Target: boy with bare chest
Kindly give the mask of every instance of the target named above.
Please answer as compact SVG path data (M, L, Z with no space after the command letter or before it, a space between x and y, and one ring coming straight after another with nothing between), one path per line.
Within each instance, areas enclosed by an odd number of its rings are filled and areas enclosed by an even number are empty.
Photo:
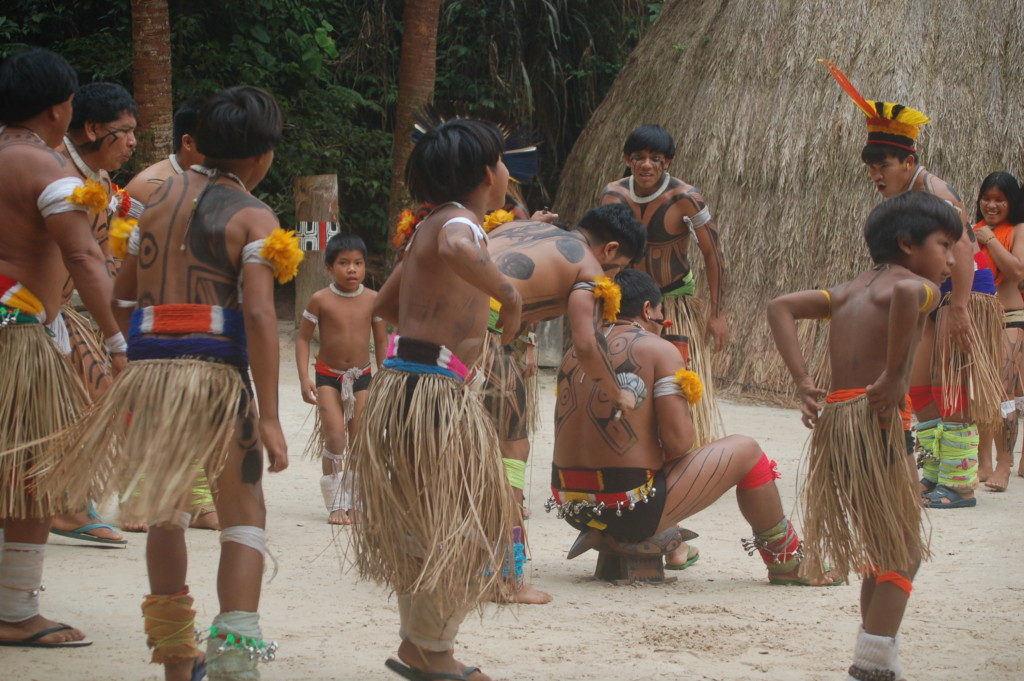
M346 525L354 523L355 503L352 492L352 480L345 477L342 468L349 430L358 421L371 379L369 344L372 331L377 366L383 361L386 347L386 327L382 319L373 317L373 306L377 293L364 286L366 246L357 235L339 234L329 239L325 253L325 265L334 282L313 294L303 313L296 345L296 358L303 400L317 407L318 424L310 444L316 446L322 459L321 491L329 514L328 523ZM310 380L308 371L311 337L316 327L320 329L319 348L315 365L315 382Z

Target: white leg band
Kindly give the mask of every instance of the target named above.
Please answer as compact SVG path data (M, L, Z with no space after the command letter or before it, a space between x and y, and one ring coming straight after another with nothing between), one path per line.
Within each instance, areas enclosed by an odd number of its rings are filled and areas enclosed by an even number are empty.
M1008 417L1016 411L1017 407L1015 399L1011 399L1001 403L1001 414L1004 419Z
M0 563L0 621L9 622L21 622L39 614L39 595L44 589L41 583L45 549L45 544L37 544L14 542L4 542Z
M340 503L342 479L340 472L321 476L320 484L323 498L327 512L333 512L344 508Z
M861 628L858 633L852 665L867 672L878 671L891 671L896 674L895 678L901 678L901 671L894 638L869 634ZM856 680L852 675L848 675L848 679Z
M264 529L254 526L231 526L223 529L220 534L220 543L235 542L251 548L259 552L263 555L267 554L266 534Z
M259 661L272 661L277 647L276 643L263 643L259 621L259 615L255 612L229 611L217 615L212 622L211 629L216 629L216 635L212 634L207 643L207 680L212 681L259 681L260 675L257 666ZM226 635L231 635L236 642L228 645ZM246 642L237 642L238 637L245 637Z

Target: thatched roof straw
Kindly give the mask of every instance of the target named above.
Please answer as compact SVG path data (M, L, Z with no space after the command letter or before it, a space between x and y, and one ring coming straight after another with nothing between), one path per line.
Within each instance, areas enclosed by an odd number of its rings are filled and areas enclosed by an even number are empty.
M858 155L866 137L864 117L816 59L834 59L867 98L894 101L918 108L933 118L919 140L925 166L959 188L972 215L978 184L989 171L1003 169L1024 174L1024 57L1024 2L1018 0L963 2L956 0L907 0L885 3L862 0L749 0L745 2L676 0L666 3L658 19L637 47L568 158L554 209L572 221L596 203L603 184L622 175L621 145L631 129L642 123L659 123L674 135L678 148L671 172L702 189L722 229L729 277L726 309L734 336L728 351L716 357L716 374L735 385L757 386L758 391L790 391L789 377L772 344L765 319L765 302L784 292L838 284L869 263L860 230L868 213L881 199L865 177ZM820 347L828 327L809 323L800 330L806 348ZM700 263L700 254L694 247L690 260Z

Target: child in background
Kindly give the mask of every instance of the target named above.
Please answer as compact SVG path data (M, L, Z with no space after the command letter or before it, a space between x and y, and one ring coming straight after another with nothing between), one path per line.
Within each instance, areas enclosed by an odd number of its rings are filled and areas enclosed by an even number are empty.
M303 313L296 348L296 359L303 401L317 406L317 428L312 440L321 455L323 475L321 479L321 488L330 524L349 525L355 523L357 506L353 496L353 481L345 478L342 471L349 430L359 416L371 378L369 350L372 331L377 364L383 361L386 348L386 327L383 321L373 317L372 312L376 292L364 286L366 247L362 239L351 234L337 234L328 241L324 262L333 283L312 295ZM315 365L315 382L309 376L310 341L314 328L320 326L320 343Z

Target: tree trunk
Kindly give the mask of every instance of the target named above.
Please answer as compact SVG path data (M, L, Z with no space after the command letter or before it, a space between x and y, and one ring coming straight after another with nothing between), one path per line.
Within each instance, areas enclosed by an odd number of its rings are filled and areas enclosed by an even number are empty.
M172 129L172 81L169 14L167 0L131 0L134 97L138 106L138 145L135 156L136 168L141 169L161 159L170 152Z
M392 179L388 211L390 232L400 211L408 206L409 200L404 181L404 168L412 147L411 134L413 126L413 114L415 110L430 101L434 88L436 72L436 50L440 0L406 0L403 17L403 35L396 106L392 160Z
M295 201L295 213L297 222L337 222L339 212L338 179L336 174L296 177L293 184ZM294 318L296 327L300 324L303 311L313 293L327 286L331 281L324 266L324 249L327 243L319 243L317 248L305 248L305 257L299 268L295 283L295 297Z

